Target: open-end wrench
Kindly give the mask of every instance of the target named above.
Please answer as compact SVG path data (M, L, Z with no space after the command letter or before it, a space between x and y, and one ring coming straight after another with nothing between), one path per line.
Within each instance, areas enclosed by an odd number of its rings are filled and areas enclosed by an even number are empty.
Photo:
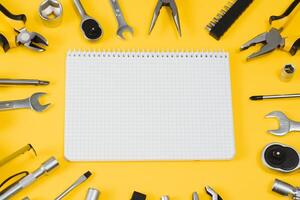
M81 0L73 0L74 4L76 7L82 19L81 20L81 26L82 32L83 32L86 39L91 40L96 40L100 38L103 34L103 31L101 27L98 22L87 14L83 6L80 1Z
M274 111L266 115L266 118L277 118L279 122L279 128L275 130L269 130L268 132L274 135L281 136L285 135L290 132L296 131L299 132L300 130L300 122L297 122L289 119L283 112L279 111Z
M120 6L118 2L118 0L110 0L115 15L118 23L118 27L117 34L120 38L125 39L126 39L123 34L126 31L131 32L129 33L133 34L133 30L126 22L122 12Z
M46 94L47 93L43 93L39 92L41 93L34 93L31 97L24 99L19 100L3 101L0 102L0 111L18 109L25 109L23 108L31 109L37 112L41 112L48 108L48 107L50 104L41 105L39 102L39 97L40 97Z

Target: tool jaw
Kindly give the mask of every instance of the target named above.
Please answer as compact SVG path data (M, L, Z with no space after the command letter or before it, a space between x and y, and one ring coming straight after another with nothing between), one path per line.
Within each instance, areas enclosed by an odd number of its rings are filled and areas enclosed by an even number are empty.
M154 12L151 23L149 31L149 35L151 33L155 25L157 20L160 13L161 8L164 7L168 7L170 8L172 12L172 16L178 32L180 36L182 35L181 30L181 28L179 14L177 6L174 0L159 0L154 11Z
M285 135L289 132L291 131L291 121L283 112L279 111L274 111L264 116L267 118L276 118L278 120L279 124L279 128L275 130L268 130L268 132L272 134L277 136L281 136Z
M28 48L39 52L45 51L45 47L44 49L43 46L48 46L48 41L41 35L35 32L30 32L25 28L18 30L15 31L18 32L18 33L16 37L16 43L19 45L23 45Z
M51 104L46 104L44 105L40 104L39 99L42 96L46 95L46 93L38 92L40 93L36 93L34 94L28 99L32 109L37 112L41 112L47 109L50 105Z
M117 35L121 38L125 40L127 38L124 37L124 33L127 32L131 33L132 35L134 33L133 29L131 29L133 28L127 25L125 25L121 27L117 30Z
M279 128L275 130L269 130L268 132L272 134L277 136L281 136L285 135L290 132L296 131L300 131L300 123L289 119L283 112L279 111L274 111L266 115L266 118L276 118L279 122Z
M164 6L164 2L163 4L162 0L159 0L157 3L156 7L155 7L153 15L150 26L149 33L149 35L152 31L155 25L157 20L160 13L161 8Z
M210 195L212 200L223 200L221 196L210 187L208 185L207 187L206 185L205 190L208 195Z
M244 45L241 46L240 50L242 51L247 49L257 44L261 44L263 45L259 51L254 53L249 56L248 56L247 60L249 60L263 55L273 51L278 48L283 48L285 45L285 40L281 35L280 30L273 28L271 28L269 32L267 32L260 34L244 44Z

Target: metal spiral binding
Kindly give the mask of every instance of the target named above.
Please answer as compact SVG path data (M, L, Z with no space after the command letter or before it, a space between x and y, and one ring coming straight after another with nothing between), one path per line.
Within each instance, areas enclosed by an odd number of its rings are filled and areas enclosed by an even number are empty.
M202 51L198 50L194 51L195 50L184 50L178 51L180 50L174 51L176 50L169 51L159 50L153 51L149 50L140 50L136 51L126 50L123 51L119 50L104 50L100 51L86 50L79 50L73 49L75 50L69 50L67 56L68 57L89 57L93 58L102 57L123 58L129 57L146 58L165 58L172 57L183 58L187 57L194 56L197 58L224 58L228 57L228 53L226 51L222 50L217 51L203 50Z
M223 17L228 11L237 1L238 0L231 0L233 1L229 1L219 12L210 22L206 27L207 31L209 31L210 32L212 28L216 26L216 25Z

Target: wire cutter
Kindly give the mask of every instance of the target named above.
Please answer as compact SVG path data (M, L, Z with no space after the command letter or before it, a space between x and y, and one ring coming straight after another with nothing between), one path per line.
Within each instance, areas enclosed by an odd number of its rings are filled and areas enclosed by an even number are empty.
M9 50L10 48L15 47L22 45L32 50L34 50L40 52L46 50L42 47L44 46L48 46L48 43L46 39L41 35L35 32L30 32L26 29L25 25L26 21L26 16L23 14L15 15L13 14L9 11L1 4L0 5L0 21L1 19L0 28L0 44L3 48L5 52Z
M262 55L266 54L275 50L276 49L282 49L290 52L291 55L295 55L298 50L300 47L300 38L288 38L283 36L282 33L284 26L280 27L282 28L277 28L271 27L271 29L267 32L260 34L241 46L241 50L245 50L252 46L262 43L263 45L259 51L254 53L249 56L248 56L247 60L249 60ZM271 16L269 20L271 26L273 21L282 19L286 17L291 14L291 13L300 2L300 0L295 0L282 15L278 16Z
M152 20L150 27L149 34L151 33L156 23L158 17L160 13L161 8L164 7L169 7L171 9L173 18L174 21L178 32L181 37L181 29L179 15L176 3L175 4L175 0L158 0L158 2L154 11L153 17Z

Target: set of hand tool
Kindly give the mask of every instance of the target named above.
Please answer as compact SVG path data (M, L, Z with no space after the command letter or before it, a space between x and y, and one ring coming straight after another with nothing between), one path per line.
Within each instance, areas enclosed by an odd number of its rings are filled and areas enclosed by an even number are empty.
M0 16L1 20L0 39L0 44L5 52L14 47L23 46L29 49L39 52L45 51L48 44L47 39L39 33L28 31L25 25L27 20L26 14L16 14L0 4ZM288 51L291 55L295 55L300 47L300 38L294 38L290 37L285 33L286 23L277 28L272 22L286 19L293 16L296 9L300 2L300 0L294 0L292 4L279 16L274 15L269 18L269 22L270 28L265 32L261 33L241 46L239 50L243 51L258 44L262 44L260 50L248 56L247 60L262 56L277 49ZM262 161L265 166L273 170L286 173L293 172L300 168L300 153L293 148L287 145L279 143L270 143L262 150ZM60 164L56 158L51 157L32 173L26 171L18 173L10 177L0 185L0 200L4 200L9 199L16 194L44 175L50 172ZM233 0L220 11L206 27L210 35L219 41L228 29L237 21L253 2L253 0ZM80 0L73 0L74 5L81 18L80 27L84 36L88 40L99 40L104 34L103 28L97 20L88 14ZM37 92L24 99L0 101L0 111L4 110L21 109L29 109L39 112L45 111L51 104L40 104L39 98L47 94L43 92ZM38 11L39 16L46 25L55 26L59 25L62 21L63 13L63 4L58 0L43 0L40 5ZM149 35L153 31L161 10L164 6L170 8L173 20L180 38L182 33L178 7L175 0L158 0L155 7L149 30ZM279 122L279 128L275 130L268 130L268 132L276 136L283 136L291 132L300 131L300 122L294 121L290 119L281 111L274 111L266 115L267 118L277 118ZM132 27L126 21L118 0L109 0L117 22L118 26L116 33L121 39L126 39L125 34L127 32L133 35L134 31ZM284 196L289 196L296 200L300 200L300 189L280 180L276 179L273 186L272 190L277 193ZM0 79L0 86L17 85L28 85L41 86L48 85L49 81L33 79ZM90 177L92 173L88 171L81 176L70 186L58 196L54 199L61 200ZM273 99L300 98L300 93L293 94L261 95L251 96L250 99L255 101L260 100ZM21 155L31 150L36 154L32 145L28 144L10 155L0 160L0 167ZM296 69L293 64L286 64L280 72L280 79L283 81L290 81L295 73ZM95 188L89 188L85 198L87 200L97 200L100 196L100 191ZM210 187L206 185L205 190L212 200L222 200L222 197ZM131 200L146 200L146 195L135 191L132 195ZM20 175L24 175L15 182L4 189L1 189L6 182ZM192 195L192 200L199 200L199 194L195 191ZM160 200L171 200L169 195L162 195Z
M262 158L263 162L267 167L277 171L288 173L288 172L292 172L300 168L300 157L298 152L293 148L287 145L279 143L271 143L265 147L262 153ZM276 136L283 136L291 132L300 131L300 123L289 119L283 112L279 111L274 111L266 115L267 118L274 118L278 119L279 123L279 128L275 130L268 130L268 134L269 133Z
M31 173L25 171L19 172L9 177L0 184L0 200L5 200L9 199L19 192L27 187L34 182L43 175L48 173L60 165L58 161L55 157L51 157L46 161L37 169ZM90 171L87 171L65 190L61 194L54 199L59 200L63 199L72 191L87 180L92 174ZM32 150L37 157L37 153L31 144L28 144L18 150L10 155L0 160L0 167L15 159L21 155L31 150ZM98 200L100 196L100 192L98 189L90 187L87 192L85 200ZM17 177L21 177L10 184L11 185L6 186L8 182L10 182ZM24 200L29 199L29 197L25 197Z

